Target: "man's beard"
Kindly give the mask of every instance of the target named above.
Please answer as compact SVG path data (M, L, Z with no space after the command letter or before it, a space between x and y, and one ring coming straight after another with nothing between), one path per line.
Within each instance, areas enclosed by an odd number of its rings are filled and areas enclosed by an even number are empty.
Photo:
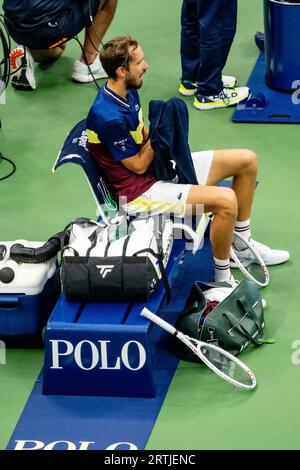
M125 85L127 89L131 88L136 89L140 89L142 87L143 83L142 79L141 78L139 83L136 82L136 79L131 78L127 78L125 82Z

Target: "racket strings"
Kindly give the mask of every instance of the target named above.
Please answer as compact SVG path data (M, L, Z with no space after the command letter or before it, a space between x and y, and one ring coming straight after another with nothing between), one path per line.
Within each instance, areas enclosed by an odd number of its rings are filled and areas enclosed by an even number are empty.
M232 244L233 248L241 263L246 267L255 261L256 257L249 247L249 246L246 242L242 237L235 234L233 236L233 240Z
M230 379L234 380L240 384L250 387L253 383L253 375L251 371L247 369L243 369L239 364L232 359L226 355L220 350L216 349L204 344L205 345L198 345L198 348L207 360L216 368Z
M260 283L264 283L265 279L265 273L262 267L261 262L253 248L251 247L251 243L244 239L238 234L234 233L233 235L232 250L238 259L238 261L249 274Z

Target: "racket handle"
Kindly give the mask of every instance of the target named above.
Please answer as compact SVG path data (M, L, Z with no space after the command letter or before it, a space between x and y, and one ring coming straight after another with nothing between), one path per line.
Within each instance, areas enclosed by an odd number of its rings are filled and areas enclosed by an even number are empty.
M177 331L174 327L164 320L159 317L153 313L148 309L146 307L141 311L140 315L147 318L156 324L170 333L170 334L174 335L178 332Z

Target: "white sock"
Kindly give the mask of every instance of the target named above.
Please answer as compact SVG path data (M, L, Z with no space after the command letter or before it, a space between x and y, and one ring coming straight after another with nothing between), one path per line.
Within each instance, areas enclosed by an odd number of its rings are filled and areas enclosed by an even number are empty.
M228 281L231 277L231 273L229 265L229 258L224 260L220 260L214 257L215 275L215 281L218 282Z
M236 232L243 238L247 240L251 239L251 230L250 219L249 219L245 221L236 221L234 229L235 233ZM237 251L245 249L245 245L240 241L235 239L234 246Z
M251 238L251 230L250 219L243 221L236 221L234 228L234 232L235 230L239 235L248 240Z

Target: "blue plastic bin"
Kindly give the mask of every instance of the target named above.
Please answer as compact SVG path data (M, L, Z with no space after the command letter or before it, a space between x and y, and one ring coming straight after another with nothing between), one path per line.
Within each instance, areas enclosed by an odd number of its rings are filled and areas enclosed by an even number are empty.
M277 0L264 0L265 41L265 50L266 68L265 81L268 86L277 90L288 92L292 92L300 86L295 82L300 80L300 55L299 51L300 31L300 3Z

